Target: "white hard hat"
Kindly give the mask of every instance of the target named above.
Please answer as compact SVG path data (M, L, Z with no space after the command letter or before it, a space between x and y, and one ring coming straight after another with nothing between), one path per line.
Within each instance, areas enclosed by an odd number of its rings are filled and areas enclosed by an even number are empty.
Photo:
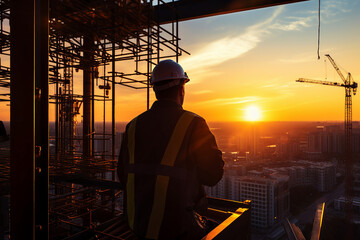
M181 66L181 65L172 60L168 59L169 60L165 60L161 61L157 64L153 70L151 79L150 84L153 85L161 82L170 80L174 80L175 81L171 81L167 84L156 87L157 89L154 90L163 90L171 87L180 84L180 83L182 79L185 83L189 81L189 79L186 73Z

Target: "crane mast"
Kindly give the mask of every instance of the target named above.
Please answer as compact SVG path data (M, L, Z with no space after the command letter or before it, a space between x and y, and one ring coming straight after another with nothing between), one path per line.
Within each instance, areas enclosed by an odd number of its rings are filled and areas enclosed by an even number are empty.
M352 208L354 192L353 191L353 175L352 171L353 167L352 150L352 105L351 88L345 88L345 215L347 222L348 228L347 233L348 237L352 234L348 232L352 231L351 227L352 225L353 213ZM349 72L345 84L350 83L351 79L350 73ZM357 92L355 90L354 94Z
M329 59L334 68L343 81L343 83L325 81L319 80L315 80L303 78L299 78L296 82L310 83L341 87L345 87L345 119L344 123L345 135L345 195L345 213L347 224L350 228L352 221L353 215L352 217L353 188L353 176L352 171L353 167L352 150L352 94L356 94L358 83L354 82L352 77L349 72L346 79L333 59L329 54L324 55ZM351 237L351 230L347 229L347 237Z

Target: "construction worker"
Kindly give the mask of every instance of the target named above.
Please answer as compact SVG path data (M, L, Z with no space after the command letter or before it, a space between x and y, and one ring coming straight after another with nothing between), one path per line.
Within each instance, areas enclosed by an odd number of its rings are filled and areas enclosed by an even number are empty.
M184 86L190 79L179 64L171 60L163 60L154 68L151 79L151 83L157 99L149 110L136 117L127 125L121 148L118 165L118 177L125 191L124 202L124 207L130 228L141 239L199 239L206 234L206 219L202 216L207 211L206 200L203 185L213 186L222 178L224 165L221 152L218 148L214 137L203 118L191 112L183 110L184 92Z

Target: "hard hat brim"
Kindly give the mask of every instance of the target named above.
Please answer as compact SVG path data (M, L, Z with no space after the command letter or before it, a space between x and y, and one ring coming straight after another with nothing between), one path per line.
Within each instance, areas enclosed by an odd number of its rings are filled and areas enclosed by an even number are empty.
M176 78L178 79L169 79L159 82L158 82L154 84L150 84L152 85L154 90L156 91L160 91L168 89L175 86L180 86L178 85L184 84L190 81L190 79L189 78L185 79L180 79Z

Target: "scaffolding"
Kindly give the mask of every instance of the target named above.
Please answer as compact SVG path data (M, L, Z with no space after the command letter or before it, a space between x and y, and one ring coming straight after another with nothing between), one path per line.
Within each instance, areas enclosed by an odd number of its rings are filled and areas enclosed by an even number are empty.
M116 128L115 109L116 86L146 90L146 107L149 108L150 98L150 74L153 66L164 58L172 58L177 61L183 53L187 53L179 44L178 20L173 22L164 27L155 21L154 6L162 4L167 5L176 20L176 8L161 0L147 1L135 0L50 0L49 29L49 87L50 119L54 121L50 125L50 157L49 168L50 180L49 191L50 213L50 238L60 239L79 234L89 234L89 229L99 238L114 239L133 239L129 231L119 231L126 221L118 218L122 211L122 193L116 183L116 164L117 154L116 149L120 143ZM0 61L0 101L10 101L10 77L10 0L0 0ZM1 149L0 180L5 183L9 181L9 148ZM95 121L95 108L98 116L102 107L102 121ZM107 108L111 108L111 116L106 116Z
M10 31L9 27L10 11L10 0L0 0L0 104L4 105L3 109L7 109L6 105L9 105L10 97ZM0 234L1 238L3 235L8 233L9 223L6 219L6 215L8 212L9 205L10 175L10 144L8 136L4 134L4 126L3 122L0 122Z
M10 101L10 90L9 92L10 84L10 57L9 59L10 53L10 31L9 27L10 11L10 0L0 0L0 102L6 102Z
M179 47L178 26L177 22L172 23L170 31L155 22L152 9L155 1L72 1L55 1L50 1L50 56L49 79L55 94L50 95L51 103L55 105L55 160L62 163L68 159L85 159L90 162L94 159L99 163L106 159L105 163L116 158L115 148L115 86L119 85L137 89L147 89L147 108L149 108L149 82L152 65L157 63L161 58L177 58L185 51ZM74 78L74 72L83 71L83 95L74 94L74 82L82 82ZM102 105L103 111L102 129L97 129L94 117L95 105ZM107 131L106 120L107 101L111 103L112 121L111 131ZM83 118L82 122L83 134L77 134L75 128L80 127L76 120L80 112L81 105ZM119 71L117 66L126 62L128 69L134 68L132 72ZM166 4L160 0L155 4ZM104 169L114 171L114 162L111 169Z
M116 107L116 86L146 90L144 105L149 109L150 99L150 74L153 66L162 59L171 58L177 61L182 54L189 54L180 47L178 21L270 6L303 0L236 1L238 4L230 4L226 1L148 0L81 0L11 1L11 13L9 0L0 0L0 104L8 104L11 84L11 142L4 143L6 147L0 150L0 169L1 197L9 194L9 188L3 188L2 184L9 186L9 171L11 170L11 204L18 206L12 209L12 237L26 238L32 234L42 239L67 239L135 239L122 216L122 193L115 174L117 154L116 147L120 145L119 131L116 127L115 111ZM228 234L243 236L241 232L230 229ZM10 78L10 40L12 45L11 54L11 83ZM250 223L249 212L243 222ZM9 18L12 22L10 35ZM47 131L50 125L50 137ZM245 231L250 234L250 227ZM97 121L99 115L103 120ZM11 153L11 169L9 165Z
M115 175L117 154L114 148L121 143L116 141L115 116L115 87L118 85L135 89L146 89L146 104L148 109L150 99L149 86L150 74L153 65L163 58L173 58L177 60L185 51L179 47L178 22L171 23L169 31L154 21L153 10L154 1L83 1L64 1L52 0L50 4L50 30L49 77L51 90L55 93L50 95L51 102L55 107L55 122L54 149L50 164L50 176L56 181L51 185L54 195L50 197L51 234L63 233L65 228L68 235L76 234L93 226L100 226L101 231L95 230L97 235L109 238L119 239L119 234L114 234L112 226L102 227L106 222L113 218L118 219L121 212L122 195L120 189L101 189L97 180L116 180ZM84 179L92 179L91 183L74 184L73 176L80 176ZM95 107L102 110L102 121L95 122ZM111 127L107 122L106 109L110 106L106 103L111 103ZM75 86L82 82L82 94L75 94ZM56 176L70 175L68 182ZM77 122L78 116L82 114L82 123ZM119 66L128 66L119 72ZM166 4L161 1L156 1L156 4ZM122 230L120 236L127 235ZM135 69L130 72L125 72L129 69ZM120 223L116 220L115 225Z

